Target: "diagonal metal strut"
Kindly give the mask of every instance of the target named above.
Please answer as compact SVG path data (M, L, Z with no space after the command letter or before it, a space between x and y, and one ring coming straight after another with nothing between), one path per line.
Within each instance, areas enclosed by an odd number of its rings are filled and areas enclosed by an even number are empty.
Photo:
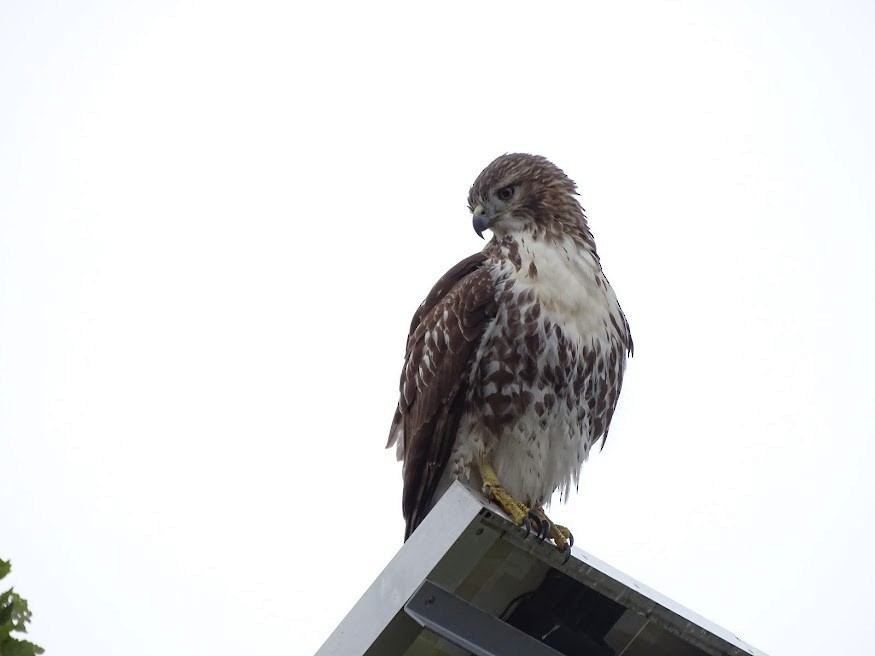
M478 656L563 656L559 652L501 620L481 610L428 580L425 580L404 606L404 611L419 624L448 641Z

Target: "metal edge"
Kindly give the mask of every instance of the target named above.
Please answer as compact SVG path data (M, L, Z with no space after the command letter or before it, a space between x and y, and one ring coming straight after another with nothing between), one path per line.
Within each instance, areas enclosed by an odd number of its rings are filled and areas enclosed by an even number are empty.
M480 521L501 532L503 538L530 555L614 600L656 622L663 628L692 641L695 645L712 654L735 656L767 656L767 654L744 642L728 630L701 616L622 572L578 547L573 547L571 557L566 565L561 564L564 556L548 543L540 543L536 540L524 538L524 531L513 523L496 505L488 504L492 516L482 515Z
M457 481L449 489L434 508L329 636L317 652L315 656L349 656L364 654L431 572L483 509L483 503Z

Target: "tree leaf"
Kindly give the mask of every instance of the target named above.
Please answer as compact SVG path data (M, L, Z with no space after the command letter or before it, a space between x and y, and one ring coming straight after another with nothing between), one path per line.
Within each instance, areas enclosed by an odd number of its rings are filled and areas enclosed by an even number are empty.
M35 656L44 653L44 649L30 642L10 638L0 643L0 656Z
M0 594L0 656L35 656L44 653L44 649L30 642L11 637L11 632L26 632L26 625L31 619L31 614L26 600L22 598L11 588ZM11 566L9 562L0 560L0 579L10 572Z
M26 623L30 622L31 616L27 602L11 589L0 595L0 622L4 623L10 620L15 631L26 631Z

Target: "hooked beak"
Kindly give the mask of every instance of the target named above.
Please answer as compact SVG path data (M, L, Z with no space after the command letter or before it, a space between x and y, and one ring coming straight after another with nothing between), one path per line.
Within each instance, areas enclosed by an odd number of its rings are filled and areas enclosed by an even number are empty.
M482 204L478 204L473 211L473 227L478 236L484 239L482 232L489 228L489 221L486 216L486 209Z

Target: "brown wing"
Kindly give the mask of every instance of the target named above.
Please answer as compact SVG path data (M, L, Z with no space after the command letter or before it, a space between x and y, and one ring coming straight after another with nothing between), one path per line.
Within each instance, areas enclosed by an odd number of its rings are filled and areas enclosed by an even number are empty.
M406 522L405 541L427 513L456 438L456 431L463 412L470 366L485 327L496 316L493 279L483 265L487 258L480 253L464 260L451 269L438 281L413 317L407 342L406 355L400 383L400 398L390 432L387 448L398 442L399 459L403 459L403 514Z

